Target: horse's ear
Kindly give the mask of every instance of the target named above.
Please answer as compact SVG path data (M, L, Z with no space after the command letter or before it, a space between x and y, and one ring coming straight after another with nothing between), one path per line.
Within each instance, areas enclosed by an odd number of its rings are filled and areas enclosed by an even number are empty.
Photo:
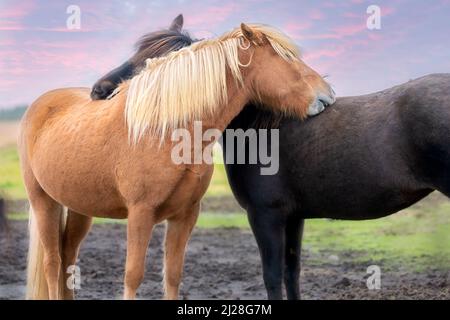
M265 36L260 32L256 30L253 29L244 23L241 23L241 30L244 37L249 41L257 45L263 45L264 43Z
M181 32L181 31L183 27L184 19L182 14L179 14L173 21L168 29L174 31Z

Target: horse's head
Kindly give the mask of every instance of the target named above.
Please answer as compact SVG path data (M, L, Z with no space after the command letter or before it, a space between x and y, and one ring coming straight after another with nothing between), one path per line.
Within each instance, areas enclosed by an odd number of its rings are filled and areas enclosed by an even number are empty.
M144 67L146 59L162 56L172 51L174 51L186 46L190 45L193 41L188 34L182 32L183 22L183 15L179 14L173 21L168 29L147 34L142 37L137 44L137 51L133 57L122 65L111 71L97 81L92 88L91 95L92 100L99 100L108 98L114 91L122 81L129 79L138 71Z
M249 66L250 87L253 95L253 99L265 105L270 106L284 112L303 117L320 113L327 106L335 102L335 95L329 84L315 71L308 66L300 59L298 50L293 42L286 37L277 32L272 33L270 29L263 29L256 26L249 26L242 23L241 30L243 35L250 45L251 64Z
M107 99L114 91L117 87L123 80L131 78L135 71L135 66L128 61L120 66L114 69L98 80L94 85L91 92L91 96L92 100L98 100Z

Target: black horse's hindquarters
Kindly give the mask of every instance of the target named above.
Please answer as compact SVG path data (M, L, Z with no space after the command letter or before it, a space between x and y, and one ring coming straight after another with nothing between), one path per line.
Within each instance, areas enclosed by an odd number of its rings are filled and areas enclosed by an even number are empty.
M378 93L356 97L339 98L335 104L320 115L303 122L287 119L282 121L280 127L280 168L278 174L271 176L260 176L260 165L236 164L226 164L227 175L234 194L243 208L247 210L252 228L259 246L263 263L264 280L270 299L282 299L281 283L284 275L288 298L298 298L298 272L300 264L300 242L302 222L306 218L332 218L354 220L378 218L394 213L415 203L436 189L450 197L450 74L438 74L424 77ZM249 105L230 125L230 129L251 128L256 114L262 112Z

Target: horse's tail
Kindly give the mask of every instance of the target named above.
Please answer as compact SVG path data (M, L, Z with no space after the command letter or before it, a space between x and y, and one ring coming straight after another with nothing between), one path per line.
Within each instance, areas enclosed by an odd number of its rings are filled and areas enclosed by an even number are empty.
M30 237L29 242L27 273L27 281L26 298L33 300L44 300L49 299L48 287L44 271L44 251L39 235L35 215L31 206L30 205L29 216L29 233ZM62 238L65 227L67 211L65 208L61 207L59 234L60 243L59 243L60 251L62 247ZM59 280L59 297L62 298L64 293L64 274L61 264Z

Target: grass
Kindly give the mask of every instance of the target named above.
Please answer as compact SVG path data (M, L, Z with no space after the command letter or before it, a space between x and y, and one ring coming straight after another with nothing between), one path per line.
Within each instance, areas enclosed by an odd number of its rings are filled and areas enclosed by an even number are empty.
M15 199L23 199L27 197L22 180L20 171L19 160L17 152L17 148L14 146L8 146L0 148L0 190L5 193L8 198Z
M249 229L249 225L246 217L244 213L221 213L203 212L199 217L199 218L195 227L203 229L226 228L234 228ZM28 220L28 213L21 212L19 213L8 213L8 220L19 221L24 221ZM111 223L126 224L127 220L119 220L104 218L94 218L94 224L106 224Z
M205 196L208 197L217 197L230 195L232 194L227 178L224 164L216 164L214 170L213 176L209 187L207 191Z
M357 221L340 221L318 220L308 221L305 228L305 246L314 252L340 252L344 251L353 253L351 257L352 261L370 262L379 261L389 262L395 265L399 262L403 265L407 264L411 268L420 270L425 267L448 268L450 264L450 203L446 201L422 206L412 207L399 214L377 220Z

